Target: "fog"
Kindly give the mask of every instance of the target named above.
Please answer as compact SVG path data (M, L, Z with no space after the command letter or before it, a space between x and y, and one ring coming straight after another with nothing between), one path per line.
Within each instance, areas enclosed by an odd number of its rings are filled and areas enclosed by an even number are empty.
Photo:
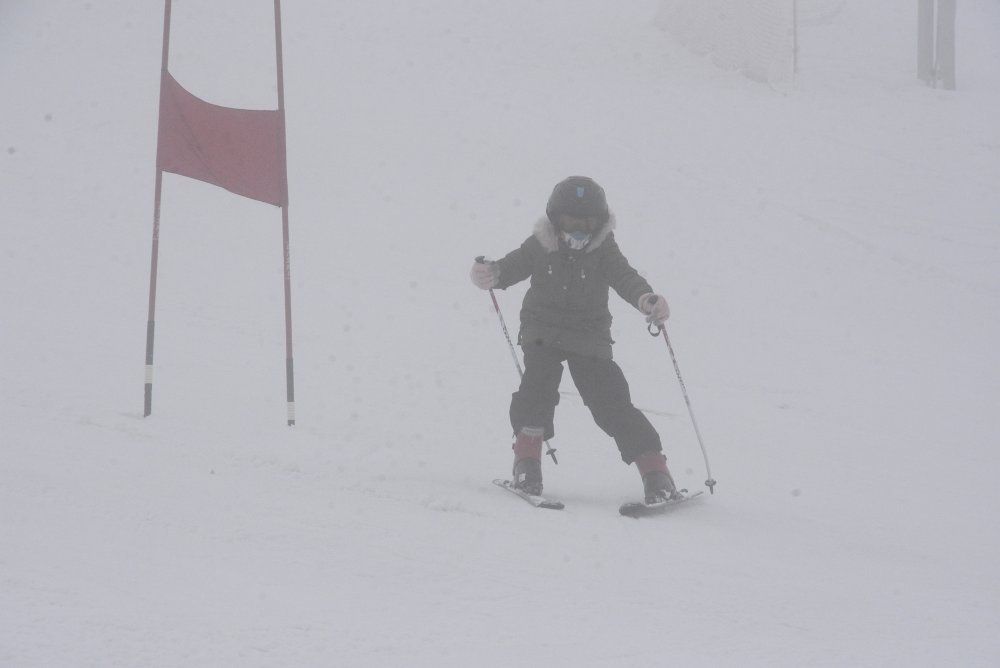
M916 80L916 11L910 2L841 2L799 26L798 72L792 80L758 81L683 46L657 24L658 2L541 1L285 2L282 7L297 425L286 426L283 261L280 209L171 173L163 181L152 416L142 417L163 7L159 2L0 3L0 307L0 518L0 666L501 666L519 662L551 666L992 666L1000 663L997 492L1000 304L1000 4L971 0L959 6L957 91L928 88ZM564 378L556 420L559 466L544 462L546 493L566 503L565 511L535 510L490 483L511 470L508 405L518 380L490 298L467 280L474 256L500 257L527 239L554 184L573 173L601 182L618 221L617 242L631 262L672 305L668 329L717 480L715 491L660 517L633 521L616 512L642 488ZM265 110L276 106L273 4L265 0L174 1L169 70L186 89L213 104ZM704 462L666 349L633 308L612 294L616 359L660 435L679 485L704 490ZM509 327L516 330L524 283L496 294Z

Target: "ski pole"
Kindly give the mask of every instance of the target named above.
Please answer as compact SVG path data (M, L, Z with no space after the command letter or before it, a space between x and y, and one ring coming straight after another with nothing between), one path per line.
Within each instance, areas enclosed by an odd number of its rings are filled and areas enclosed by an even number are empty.
M503 315L493 289L489 288L489 293L500 322L503 333L505 337L513 360L519 374L519 377L523 379L524 371L518 358L513 344ZM552 457L554 463L558 464L556 456L556 449L553 449L546 439L545 443L547 450L546 454ZM479 256L474 259L478 263L483 264L487 263L485 256Z
M680 371L678 363L665 326L661 325L655 325L651 323L647 328L650 334L655 337L661 334L666 343L679 383L694 429L695 433L701 449L705 463L707 478L705 484L709 489L711 494L714 494L714 487L716 483L711 474L710 466L706 449L692 409L691 403Z

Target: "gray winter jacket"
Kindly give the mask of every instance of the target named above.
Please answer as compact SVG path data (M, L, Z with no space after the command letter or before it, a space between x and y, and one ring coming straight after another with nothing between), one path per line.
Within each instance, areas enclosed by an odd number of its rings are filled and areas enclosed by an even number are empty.
M591 357L612 359L612 342L610 330L612 319L608 306L609 288L613 288L624 300L637 308L640 296L653 290L629 263L614 240L615 219L613 214L606 224L595 233L590 243L582 250L570 250L547 217L537 221L533 234L518 248L496 262L500 270L497 287L504 289L529 277L531 282L522 304L519 343L524 347L531 345L544 345Z

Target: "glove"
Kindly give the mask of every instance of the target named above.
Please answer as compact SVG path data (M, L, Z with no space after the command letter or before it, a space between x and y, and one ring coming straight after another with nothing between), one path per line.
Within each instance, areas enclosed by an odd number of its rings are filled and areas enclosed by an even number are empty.
M499 275L499 267L493 262L483 262L475 261L470 271L470 277L473 283L481 289L488 290L492 288L498 283Z
M638 305L641 312L647 315L646 322L658 326L662 326L665 321L669 318L670 310L666 299L661 295L650 293L646 293L639 298Z

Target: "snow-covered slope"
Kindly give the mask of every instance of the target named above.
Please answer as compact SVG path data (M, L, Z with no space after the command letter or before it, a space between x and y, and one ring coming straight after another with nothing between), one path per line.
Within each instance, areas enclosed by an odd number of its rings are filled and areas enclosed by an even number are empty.
M916 84L913 3L846 2L831 20L802 29L801 76L787 95L725 72L669 43L652 25L656 2L285 2L284 13L298 426L285 427L280 217L277 210L171 174L164 181L153 416L141 418L162 4L110 1L0 4L0 307L0 666L574 666L991 666L1000 664L997 506L1000 305L1000 5L978 0L960 6L959 91L945 94ZM670 332L719 485L715 495L650 522L620 518L615 509L641 487L577 398L567 393L557 415L559 466L546 465L546 490L567 503L565 512L536 511L488 483L510 467L507 404L517 378L489 298L466 280L473 256L504 254L526 238L554 182L578 172L602 182L620 222L618 241L631 260L671 302ZM275 106L271 2L175 0L170 70L191 91L220 105ZM665 346L647 335L639 314L615 302L616 356L631 380L635 404L651 410L680 483L701 489L705 469ZM497 295L514 327L523 287Z

